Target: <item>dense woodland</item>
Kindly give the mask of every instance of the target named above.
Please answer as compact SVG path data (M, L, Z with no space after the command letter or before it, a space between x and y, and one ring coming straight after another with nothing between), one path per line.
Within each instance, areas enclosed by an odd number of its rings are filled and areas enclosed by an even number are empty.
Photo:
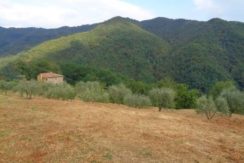
M1 55L20 53L14 56L8 57L0 60L0 73L1 79L9 80L26 78L27 79L35 79L38 73L46 71L52 71L64 74L67 82L73 85L80 81L100 81L108 86L113 84L126 83L144 85L150 86L161 81L169 79L178 83L182 83L201 92L207 93L217 81L233 81L236 86L240 89L244 89L244 24L239 22L229 22L219 19L215 19L205 22L193 21L180 19L176 20L161 18L154 19L140 22L133 20L117 17L103 23L92 25L77 27L68 27L50 30L29 28L25 29L7 29L1 28L0 35L4 35L0 39ZM38 43L42 43L37 46L32 47ZM55 38L54 40L46 41Z

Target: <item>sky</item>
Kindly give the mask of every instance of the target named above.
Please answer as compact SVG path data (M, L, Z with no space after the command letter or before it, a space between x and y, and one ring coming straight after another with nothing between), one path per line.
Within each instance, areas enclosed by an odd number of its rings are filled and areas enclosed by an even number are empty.
M76 26L101 22L117 16L127 17L138 20L142 20L151 19L157 17L164 17L176 19L179 18L206 21L212 18L221 18L227 20L244 22L244 0L45 0L0 0L0 26L5 27L32 27L55 28L63 26Z

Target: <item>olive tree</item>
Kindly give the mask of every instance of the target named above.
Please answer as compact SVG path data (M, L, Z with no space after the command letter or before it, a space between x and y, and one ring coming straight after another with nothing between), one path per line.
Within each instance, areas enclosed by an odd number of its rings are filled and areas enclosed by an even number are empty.
M226 99L226 98L220 96L215 100L215 104L216 106L218 111L223 114L226 115L230 116L231 115L230 108Z
M96 82L81 82L77 83L75 88L77 95L81 100L89 102L109 102L109 95L105 90L101 83L94 81Z
M125 96L124 99L124 104L132 107L138 108L142 108L146 107L151 106L151 103L150 98L144 95L134 94L129 94Z
M230 109L230 114L235 113L242 113L243 115L244 111L244 93L236 89L228 89L224 90L221 94L221 96L225 98L226 99Z
M163 107L168 108L172 108L174 107L175 93L173 89L167 88L155 88L149 91L149 96L151 100L153 105L159 108L159 111L161 111Z
M125 86L126 85L121 84L119 85L110 86L108 89L108 91L110 98L110 100L112 103L123 104L125 96L132 94L132 91Z
M16 82L12 81L7 81L1 80L0 83L0 90L4 92L5 94L6 95L8 91L12 90L16 85Z
M46 90L44 94L47 98L56 99L67 100L74 99L76 95L74 88L70 85L66 83L61 83L63 84L55 84L43 85L42 89L43 88L47 89Z
M37 81L33 80L28 81L26 80L22 80L24 81L20 81L15 88L15 90L21 94L21 96L25 96L28 99L32 99L33 95L34 95L38 94L40 87L39 83Z
M214 101L212 97L207 98L206 96L204 96L200 97L197 101L197 113L204 113L208 120L210 120L215 116L217 112L217 108Z

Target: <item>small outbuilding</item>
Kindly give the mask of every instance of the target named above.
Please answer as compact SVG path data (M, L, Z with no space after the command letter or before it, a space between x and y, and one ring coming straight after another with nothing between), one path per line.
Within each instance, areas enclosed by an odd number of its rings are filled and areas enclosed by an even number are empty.
M41 73L37 76L37 80L43 82L51 83L56 84L60 84L64 82L64 76L62 75L51 72L47 72L45 73Z

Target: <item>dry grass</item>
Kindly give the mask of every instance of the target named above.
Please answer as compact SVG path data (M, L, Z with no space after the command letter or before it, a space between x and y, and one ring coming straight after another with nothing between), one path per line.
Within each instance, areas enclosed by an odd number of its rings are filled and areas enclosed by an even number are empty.
M14 95L8 96L0 95L0 162L83 162L139 162L137 163L149 162L244 162L244 117L235 115L231 118L220 117L210 121L190 110L170 111L165 111L158 113L156 109L144 110L133 109L125 106L109 104L85 103L78 101L59 101L40 98L36 98L32 100L26 100Z

